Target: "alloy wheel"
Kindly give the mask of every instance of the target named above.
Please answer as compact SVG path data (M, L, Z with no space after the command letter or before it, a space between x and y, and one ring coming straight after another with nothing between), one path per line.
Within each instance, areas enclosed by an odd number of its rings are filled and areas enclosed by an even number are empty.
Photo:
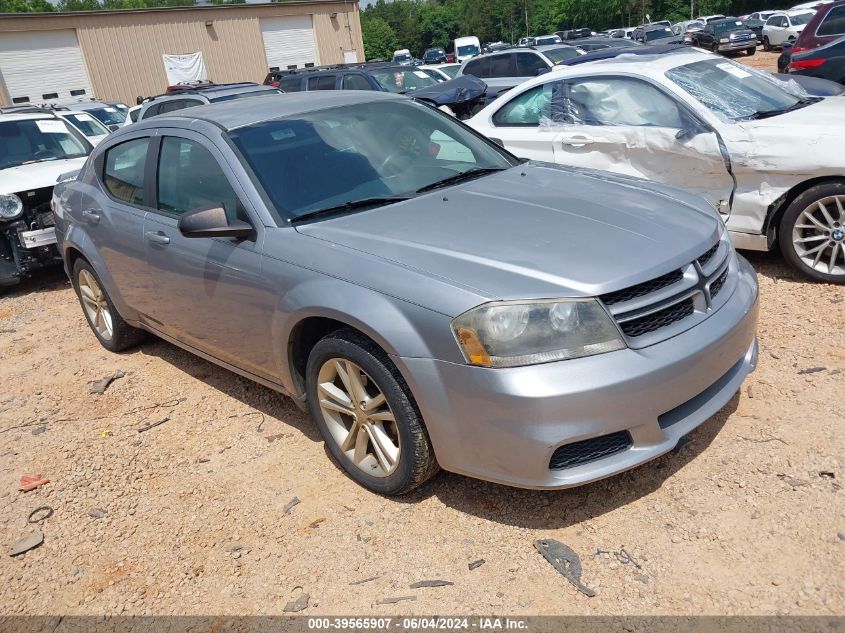
M377 477L387 477L395 471L399 462L401 450L397 423L384 394L375 382L357 365L348 359L332 358L323 364L318 374L317 385L320 410L332 438L352 463L367 474Z
M78 286L84 310L92 326L102 339L108 341L112 339L114 332L113 319L104 293L95 277L87 270L83 268L78 275Z
M817 271L831 275L845 275L845 196L837 195L823 198L812 203L799 215L793 227L792 236L793 248L800 259L809 267Z

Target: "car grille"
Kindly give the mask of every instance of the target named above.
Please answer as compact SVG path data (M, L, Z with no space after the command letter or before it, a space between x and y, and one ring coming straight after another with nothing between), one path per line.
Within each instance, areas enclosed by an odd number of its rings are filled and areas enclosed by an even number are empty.
M626 430L561 446L555 450L550 460L549 466L550 470L560 470L585 464L627 450L632 444L632 438Z
M646 295L678 282L683 278L683 274L681 270L676 270L649 281L645 282L614 292L605 294L601 296L602 301L607 305L611 305L622 302L629 301L635 298Z
M697 259L698 263L703 267L707 265L707 264L717 252L719 247L718 241L714 246L707 251Z
M621 323L620 326L627 337L637 337L652 332L688 317L694 312L694 304L692 298L686 300L642 317Z
M657 333L665 329L665 336L671 336L681 331L675 324L689 321L688 328L705 318L713 305L713 301L728 281L729 270L728 259L730 248L720 248L721 241L716 243L689 264L650 280L626 288L601 295L600 298L613 316L629 345L636 348L656 342Z

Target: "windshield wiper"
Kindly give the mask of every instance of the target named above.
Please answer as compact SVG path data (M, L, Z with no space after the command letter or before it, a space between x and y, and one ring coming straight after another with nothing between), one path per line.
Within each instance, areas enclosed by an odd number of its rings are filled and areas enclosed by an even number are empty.
M508 168L497 167L495 168L475 168L464 171L427 185L417 190L416 193L423 193L466 180L470 180L485 175L505 170Z
M766 111L758 111L749 116L748 118L754 120L764 119L800 109L807 106L818 102L823 99L820 97L810 97L799 100L791 106L784 108Z
M292 218L292 222L297 223L301 221L331 216L367 207L373 207L386 205L407 200L410 198L406 196L386 196L382 197L373 197L350 201L337 205L307 212Z

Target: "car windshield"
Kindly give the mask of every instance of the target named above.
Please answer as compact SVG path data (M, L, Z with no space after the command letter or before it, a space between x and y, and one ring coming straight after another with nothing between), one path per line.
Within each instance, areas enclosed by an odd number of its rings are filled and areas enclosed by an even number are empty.
M221 102L240 99L271 94L279 94L279 89L272 87L268 87L264 89L257 89L211 98L210 99L211 102Z
M714 30L716 34L719 34L735 30L744 28L744 24L740 21L728 21L730 22L714 23Z
M578 51L575 47L569 46L561 46L563 47L543 50L542 53L554 64L558 64L563 61L571 59L579 55Z
M651 41L668 37L675 36L670 27L666 27L665 29L658 29L644 32L644 37L645 41Z
M254 173L279 215L292 220L361 201L374 201L373 206L417 195L419 190L438 186L447 179L480 177L492 170L507 169L517 164L516 160L492 144L471 133L453 118L416 102L389 100L337 107L295 116L257 123L230 131L229 136Z
M407 67L399 68L374 69L369 72L379 83L383 87L389 92L398 93L402 94L429 87L439 83L423 71Z
M451 65L449 66L442 66L438 69L451 77L451 78L455 78L460 68L460 65Z
M88 113L80 113L78 114L65 114L63 116L86 136L91 137L101 136L109 134L109 129Z
M728 60L713 59L700 61L673 68L666 72L666 76L709 109L727 120L733 121L755 117L765 113L778 113L795 107L805 102L804 98L787 90L787 85L763 74Z
M413 58L411 56L407 54L402 54L404 55L395 55L393 59L393 61L409 61Z
M107 106L100 108L86 109L85 112L92 115L105 125L122 125L125 121L125 114L116 108L111 106Z
M0 122L0 169L45 161L69 159L87 156L90 151L90 145L75 132L71 130L65 122L59 119L31 119Z
M536 45L546 45L558 43L560 42L560 38L555 36L556 37L545 37L536 39Z
M815 14L814 12L808 12L795 15L791 15L789 18L793 26L806 25Z
M473 56L479 54L479 47L473 44L458 47L457 51L457 55L462 57L465 56Z

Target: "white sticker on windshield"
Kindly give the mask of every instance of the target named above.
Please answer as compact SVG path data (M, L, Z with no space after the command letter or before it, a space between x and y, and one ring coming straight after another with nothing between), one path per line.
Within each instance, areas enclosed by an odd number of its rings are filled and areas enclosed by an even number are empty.
M87 114L82 113L75 116L78 121L83 121L88 122L93 121L93 117L92 116Z
M719 63L717 67L730 74L738 78L742 79L746 78L751 77L751 73L748 72L730 63Z
M425 72L421 71L414 71L414 74L419 77L422 78L427 78L428 76Z
M39 130L43 133L63 134L67 134L68 131L65 125L62 121L54 120L36 120L36 124Z
M116 112L116 109L112 107L106 107L103 109L107 112L113 113Z

